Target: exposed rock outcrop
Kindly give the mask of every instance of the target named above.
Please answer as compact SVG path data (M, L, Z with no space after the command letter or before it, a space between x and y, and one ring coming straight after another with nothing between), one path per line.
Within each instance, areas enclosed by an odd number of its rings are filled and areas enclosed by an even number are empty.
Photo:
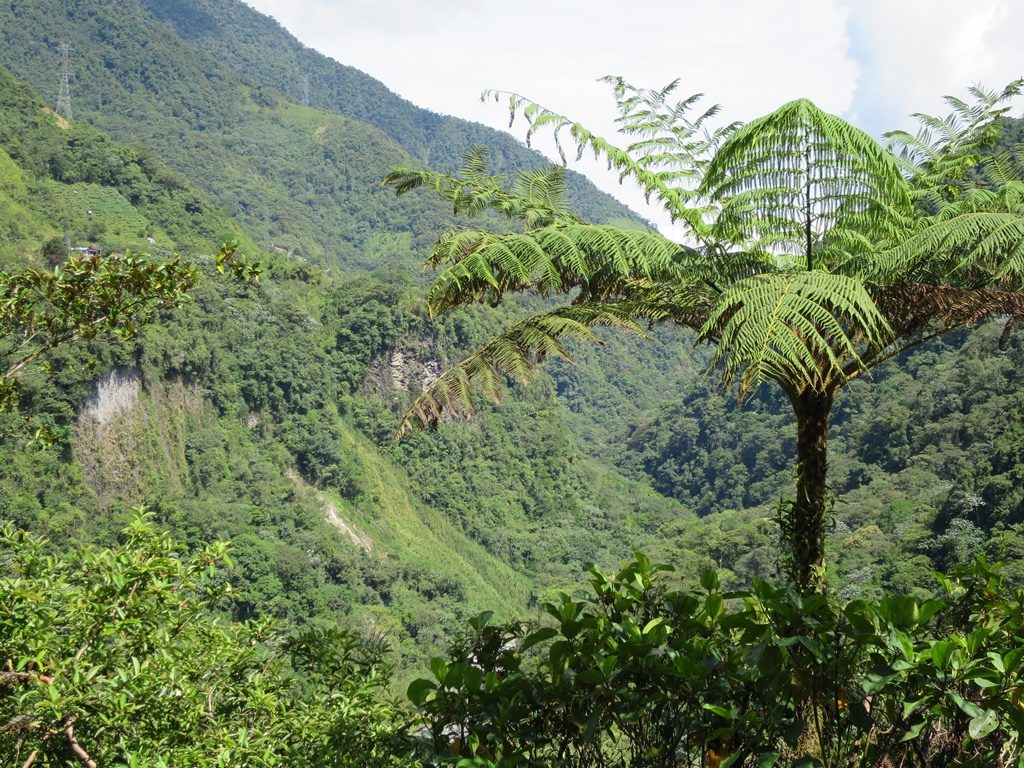
M313 488L325 519L331 525L341 533L352 543L370 554L374 551L374 543L369 535L348 523L342 518L336 505L323 493ZM298 485L310 487L295 469L287 469L287 476Z
M199 420L206 404L197 388L178 381L150 383L144 387L142 373L135 369L114 369L96 381L94 393L84 403L75 425L74 455L81 465L85 480L96 494L103 508L108 508L118 500L132 504L142 503L147 480L155 473L161 477L165 487L180 487L186 480L188 471L185 455L185 437L190 420Z
M378 357L371 363L362 387L362 392L386 398L397 392L406 393L414 389L424 389L434 382L443 372L442 364L431 356L430 342L409 340L384 355Z
M82 416L104 426L110 424L116 416L131 411L138 403L142 385L141 376L136 369L114 369L98 381L93 395L86 402L82 411Z

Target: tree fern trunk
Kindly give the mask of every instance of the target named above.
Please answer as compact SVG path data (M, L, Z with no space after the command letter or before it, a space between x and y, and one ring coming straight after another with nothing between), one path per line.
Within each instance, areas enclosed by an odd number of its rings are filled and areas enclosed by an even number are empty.
M792 559L792 578L802 593L821 592L824 587L824 554L828 499L827 476L827 444L829 420L833 399L831 394L805 392L792 395L793 406L797 419L797 492L784 523L784 532L789 541Z

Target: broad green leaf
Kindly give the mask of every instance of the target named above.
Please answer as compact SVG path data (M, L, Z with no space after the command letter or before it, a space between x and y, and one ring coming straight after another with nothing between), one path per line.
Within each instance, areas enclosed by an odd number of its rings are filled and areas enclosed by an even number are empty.
M419 706L423 705L431 693L437 690L437 684L430 680L421 678L415 680L410 683L407 689L407 696L414 705Z
M999 725L999 719L997 713L992 710L986 710L981 714L973 717L968 726L968 731L972 739L981 739L993 732Z
M706 569L701 571L700 578L700 583L703 589L708 591L717 590L719 587L719 577L717 572L712 569Z
M732 721L736 719L738 713L735 709L723 707L719 705L704 703L703 708L718 715L727 720Z
M910 741L917 739L928 725L928 720L920 720L909 727L901 738L901 742Z
M713 619L717 619L724 611L724 601L722 596L717 593L710 593L705 600L705 610L708 616Z
M652 619L643 627L642 634L647 635L654 629L664 624L664 617L657 617Z
M435 678L440 684L444 684L448 671L448 667L443 658L435 657L431 659L430 665L431 670Z
M545 627L537 630L524 638L519 647L519 651L525 651L534 646L559 634L557 630L551 627Z
M939 670L944 670L948 669L951 656L956 650L958 645L951 641L937 641L932 645L931 652L934 663Z

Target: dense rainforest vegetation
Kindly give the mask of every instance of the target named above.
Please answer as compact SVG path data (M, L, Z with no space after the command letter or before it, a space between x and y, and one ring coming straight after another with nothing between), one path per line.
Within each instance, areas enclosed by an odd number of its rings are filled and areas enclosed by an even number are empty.
M923 713L953 692L969 706L943 713L963 732L986 730L973 757L983 766L1014 715L978 698L968 679L995 679L979 660L1015 671L1012 587L1024 582L1022 342L1015 332L999 348L1000 324L947 335L872 370L837 397L832 417L830 482L839 499L828 541L829 586L841 600L913 594L918 618L896 615L889 603L802 605L814 628L790 623L795 597L750 584L779 576L778 502L790 492L796 437L785 396L761 387L744 404L701 374L712 359L684 329L657 328L650 339L607 330L602 348L570 343L573 363L552 361L527 389L513 385L500 407L481 406L476 418L392 442L410 398L514 319L548 307L526 298L495 309L472 306L432 321L419 264L453 218L451 204L423 191L397 197L380 182L394 165L453 171L474 144L488 147L487 171L506 174L543 167L542 159L503 134L413 107L367 76L305 48L272 21L234 0L87 2L7 0L0 7L0 264L6 272L54 266L75 246L183 257L198 270L188 297L124 340L103 336L59 347L22 377L18 411L0 415L0 518L14 526L3 533L5 622L0 663L30 677L0 678L4 716L35 718L34 745L18 730L0 730L1 747L39 765L76 764L71 735L104 765L291 764L330 752L341 766L377 743L380 764L401 764L418 747L399 738L411 715L392 700L451 642L455 677L436 664L430 685L413 683L435 731L418 741L451 740L452 706L479 720L510 693L559 708L571 668L591 679L546 727L578 764L656 764L652 733L596 754L593 744L624 728L622 719L591 721L596 701L656 711L667 699L622 704L610 681L606 624L608 591L630 593L615 605L616 633L668 615L721 657L736 685L711 695L694 681L685 706L711 705L687 732L670 729L694 756L744 747L747 761L772 752L767 742L810 713L799 691L781 694L724 649L763 636L766 668L800 654L809 679L841 679L853 691L869 656L877 671L901 653L937 666L880 676L876 696L901 712L919 696ZM479 735L478 763L499 758L494 748L533 731L538 743L507 761L551 761L547 732L518 712ZM644 222L570 172L566 202L582 219L646 231ZM72 121L53 113L60 41L75 47ZM863 620L890 646L815 654ZM256 283L218 272L216 256L226 241L263 270ZM1006 563L998 576L977 568L942 587L933 577L980 556ZM736 690L756 690L768 698L739 726L729 708ZM856 744L868 725L832 719L821 736ZM123 646L77 651L101 626L126 637ZM631 659L674 642L650 627ZM509 656L506 640L535 632L523 620L545 623L544 633ZM465 668L470 656L494 665L476 690ZM723 624L712 593L747 611ZM1002 121L1004 147L1020 141L1024 122ZM648 554L614 577L587 573L590 562L615 575L636 549ZM625 584L654 561L675 567L643 576L635 593ZM134 731L96 724L97 712L119 722L130 709ZM973 622L996 628L984 638L959 644ZM523 670L521 686L492 690L514 666ZM959 650L922 660L941 636ZM549 648L580 639L556 665ZM922 725L925 751L943 748ZM652 673L623 663L625 677Z

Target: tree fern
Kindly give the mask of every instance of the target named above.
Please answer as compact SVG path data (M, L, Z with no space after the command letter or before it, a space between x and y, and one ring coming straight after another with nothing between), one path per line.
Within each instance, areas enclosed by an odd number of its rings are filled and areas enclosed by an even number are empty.
M607 326L636 331L641 330L626 307L595 305L574 305L538 314L520 321L492 339L426 387L406 413L395 436L401 437L417 426L434 426L446 416L472 417L474 413L474 391L479 392L495 402L499 402L506 377L521 384L528 384L537 363L550 356L570 359L563 344L565 339L576 338L602 343L592 328L596 326Z
M776 382L789 394L797 421L797 494L781 526L792 548L792 576L800 590L813 591L823 586L828 419L834 398L849 379L939 334L995 316L1008 317L1007 330L1024 314L1024 176L1019 156L1007 152L982 161L982 151L992 143L1008 99L1022 89L1019 80L1000 91L971 90L973 101L949 98L950 117L919 116L920 132L889 134L893 149L884 148L862 131L802 98L746 125L709 129L719 108L699 109L700 95L674 100L678 82L659 90L637 89L620 78L605 78L614 90L619 130L628 142L622 149L562 115L515 94L485 92L485 97L507 98L512 119L521 114L529 124L528 140L539 130L551 130L564 162L566 143L602 159L689 228L690 242L678 245L655 233L584 223L561 208L560 176L553 171L524 174L511 183L486 175L484 155L473 152L457 177L402 168L387 179L400 192L428 185L464 214L496 213L520 223L520 232L457 228L444 233L427 263L440 271L428 296L432 313L444 312L472 301L498 302L510 291L565 297L566 305L516 323L432 384L412 405L399 431L437 423L447 414L471 414L474 390L496 399L506 378L526 382L538 361L551 354L565 357L565 338L597 340L593 327L636 328L670 322L696 330L696 341L715 346L712 366L742 399L767 382Z

